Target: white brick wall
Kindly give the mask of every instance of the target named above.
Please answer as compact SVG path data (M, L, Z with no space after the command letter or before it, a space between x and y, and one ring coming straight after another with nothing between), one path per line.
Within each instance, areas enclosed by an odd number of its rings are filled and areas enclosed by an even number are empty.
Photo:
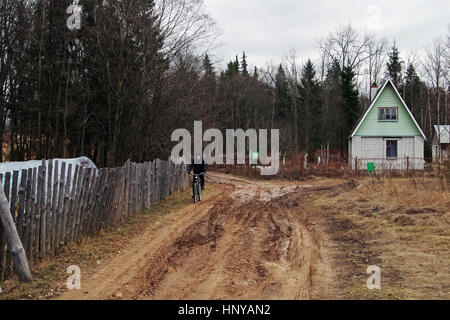
M440 149L442 161L449 161L450 159L450 145L448 144L442 144L441 151ZM433 162L439 162L439 148L437 144L433 144L432 149L432 154Z
M367 162L375 162L375 170L384 170L388 169L395 170L407 170L407 157L409 157L409 169L422 170L424 169L424 139L419 136L398 138L398 158L394 160L390 160L386 159L386 142L387 138L377 137L364 137L356 136L352 138L351 145L352 169L355 169L355 163L354 159L358 157L358 166L360 170L367 170Z

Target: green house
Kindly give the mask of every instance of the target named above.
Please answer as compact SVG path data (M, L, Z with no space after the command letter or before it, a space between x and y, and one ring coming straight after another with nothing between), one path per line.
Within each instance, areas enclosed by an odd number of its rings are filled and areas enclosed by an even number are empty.
M360 119L349 137L349 160L353 169L357 167L362 170L366 170L369 168L376 170L404 170L409 169L420 170L424 170L424 144L426 137L412 114L391 80L388 80L378 92L370 106Z

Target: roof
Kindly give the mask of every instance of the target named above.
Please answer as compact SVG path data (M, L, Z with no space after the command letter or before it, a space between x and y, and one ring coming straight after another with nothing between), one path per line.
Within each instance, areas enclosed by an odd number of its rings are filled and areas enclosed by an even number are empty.
M358 121L356 126L353 130L350 136L351 138L354 137L359 128L366 118L367 116L378 100L388 84L389 84L393 87L396 94L405 108L424 139L427 140L427 139L424 133L418 124L416 120L399 93L397 89L391 80L387 80L382 87L380 91L379 89L376 96L373 100L370 106L363 115Z
M450 143L450 125L436 125L434 126L436 137L439 133L440 135L440 141L441 145L443 143L447 144Z
M356 123L352 129L352 134L347 137L349 138L353 137L359 128L361 123L369 112L372 107L372 106L382 91L379 87L375 95L375 96L372 101L374 101L373 102L369 108L368 107L367 112L361 114L356 122ZM384 89L384 86L383 87Z

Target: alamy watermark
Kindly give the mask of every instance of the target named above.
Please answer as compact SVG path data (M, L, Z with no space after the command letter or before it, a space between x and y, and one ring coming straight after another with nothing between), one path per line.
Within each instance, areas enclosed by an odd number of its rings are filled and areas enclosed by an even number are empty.
M66 286L68 290L80 290L81 288L81 270L79 266L74 265L67 267L66 273L70 274L66 281Z
M209 165L218 164L225 164L229 165L240 164L246 164L246 155L253 159L256 153L261 166L257 166L260 170L262 175L266 176L271 175L276 175L279 170L280 159L279 148L279 140L280 134L278 129L272 129L270 133L270 155L269 157L268 138L269 138L267 129L256 130L252 129L245 131L242 129L227 129L224 142L223 133L218 129L209 129L203 133L203 126L202 121L194 121L194 133L193 142L191 133L186 129L178 129L174 131L171 138L173 142L180 142L172 149L171 160L176 164L187 164L191 163L192 151L192 142L195 155L202 155L204 162ZM203 150L203 142L209 142L209 144ZM195 159L196 164L199 164L197 158Z
M369 266L367 270L367 274L371 274L367 281L367 288L370 290L381 290L381 269L379 266L373 265L375 266Z
M369 18L366 22L366 27L370 30L380 30L381 28L381 8L377 5L372 5L367 8L367 13L369 14Z
M80 30L81 28L81 23L82 7L79 5L77 0L75 1L74 1L72 5L71 5L67 8L66 13L70 15L67 20L66 24L68 29L72 31L75 30Z
M70 15L67 20L66 24L68 29L72 31L81 29L82 10L82 6L79 4L79 0L74 0L72 4L66 9L66 13ZM109 3L107 0L103 0L102 2L102 6L104 7L109 5Z

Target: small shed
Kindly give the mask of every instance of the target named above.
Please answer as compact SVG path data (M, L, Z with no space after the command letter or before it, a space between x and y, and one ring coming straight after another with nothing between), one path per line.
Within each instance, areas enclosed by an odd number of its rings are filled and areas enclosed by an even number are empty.
M432 150L433 162L437 162L448 161L450 160L450 125L434 125L434 134L432 146Z

